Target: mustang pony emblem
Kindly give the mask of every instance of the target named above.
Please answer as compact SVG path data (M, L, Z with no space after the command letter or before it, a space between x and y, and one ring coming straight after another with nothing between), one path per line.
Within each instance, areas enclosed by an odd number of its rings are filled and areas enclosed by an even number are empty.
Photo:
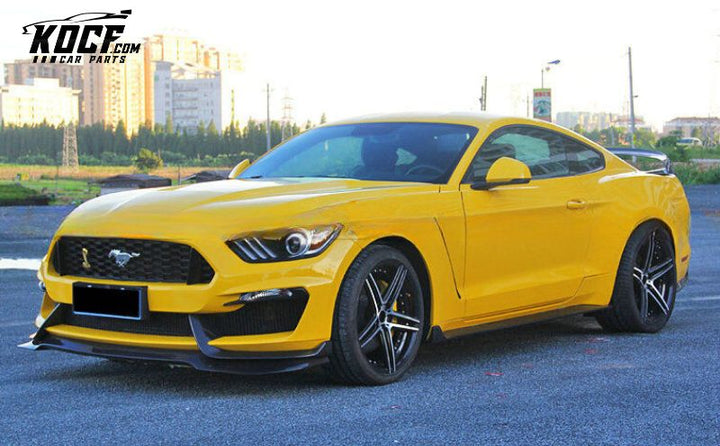
M82 248L82 255L83 259L82 266L85 270L90 270L92 267L88 260L87 255L88 257L88 252L87 248Z
M108 253L108 258L114 258L116 264L123 269L126 265L132 258L140 256L140 253L132 253L124 252L118 249L113 249Z

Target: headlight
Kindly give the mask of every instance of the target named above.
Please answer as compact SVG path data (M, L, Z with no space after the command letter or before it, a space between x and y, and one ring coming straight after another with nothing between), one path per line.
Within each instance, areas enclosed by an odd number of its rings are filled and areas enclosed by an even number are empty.
M315 256L323 252L337 236L343 227L339 224L305 228L296 228L251 234L227 242L231 249L244 260L251 263L273 262L306 258Z

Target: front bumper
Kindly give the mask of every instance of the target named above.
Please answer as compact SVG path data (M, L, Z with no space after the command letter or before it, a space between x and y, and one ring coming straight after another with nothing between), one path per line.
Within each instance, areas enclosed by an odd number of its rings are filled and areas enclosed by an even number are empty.
M209 261L216 273L211 283L189 285L182 283L138 282L59 275L47 259L42 262L38 277L43 283L46 289L36 326L42 326L59 303L70 307L73 302L73 284L78 281L106 286L142 286L147 288L148 310L151 314L176 317L167 325L172 326L178 321L177 316L181 316L185 331L159 330L142 332L118 330L112 327L91 327L78 324L62 322L47 327L50 336L84 343L134 347L159 350L199 350L204 354L214 348L216 354L251 353L294 352L314 351L330 339L335 301L343 275L359 248L354 239L339 238L321 255L314 258L268 264L249 264L244 262L223 243L211 240L204 241L178 240L193 247ZM293 288L302 287L308 294L309 298L300 318L291 328L286 325L268 331L216 330L211 340L203 346L190 330L188 321L213 328L210 319L228 314L239 308L238 299L243 293L278 288ZM251 321L236 325L250 328Z
M57 305L29 342L18 346L30 350L52 349L86 355L118 359L146 361L159 361L174 364L188 365L199 370L250 375L287 372L295 371L326 363L330 352L330 342L323 342L314 349L299 351L282 351L246 352L222 350L211 345L214 336L203 324L201 318L195 315L188 315L192 333L198 349L179 349L151 348L98 342L89 340L70 339L51 333L54 327L61 326L66 316L67 306Z

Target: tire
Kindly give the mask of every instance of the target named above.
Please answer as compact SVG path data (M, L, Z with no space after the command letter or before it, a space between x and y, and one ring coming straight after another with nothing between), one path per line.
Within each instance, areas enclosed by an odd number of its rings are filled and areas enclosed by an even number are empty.
M608 331L625 332L655 333L662 329L668 321L674 307L677 285L676 267L674 247L670 234L658 221L646 222L635 230L626 244L618 269L612 297L609 308L597 313L595 317L601 326Z
M416 356L423 337L425 319L422 289L418 276L411 263L403 253L387 245L377 244L368 247L358 255L345 275L335 306L332 334L332 352L330 357L329 370L334 379L343 383L366 385L384 385L396 381L408 370Z

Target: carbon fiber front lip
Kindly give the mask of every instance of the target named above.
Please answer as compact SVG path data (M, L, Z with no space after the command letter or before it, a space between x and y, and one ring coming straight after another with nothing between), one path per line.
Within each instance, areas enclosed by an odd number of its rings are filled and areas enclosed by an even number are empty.
M304 351L270 352L236 352L224 351L208 345L211 339L203 328L199 319L189 316L194 334L200 351L145 348L74 340L58 337L49 333L46 328L62 322L62 307L58 305L35 334L32 340L18 346L25 349L34 350L51 349L91 356L144 361L159 361L168 363L189 365L198 370L250 375L292 372L327 363L330 350L330 342L324 342L315 349Z

